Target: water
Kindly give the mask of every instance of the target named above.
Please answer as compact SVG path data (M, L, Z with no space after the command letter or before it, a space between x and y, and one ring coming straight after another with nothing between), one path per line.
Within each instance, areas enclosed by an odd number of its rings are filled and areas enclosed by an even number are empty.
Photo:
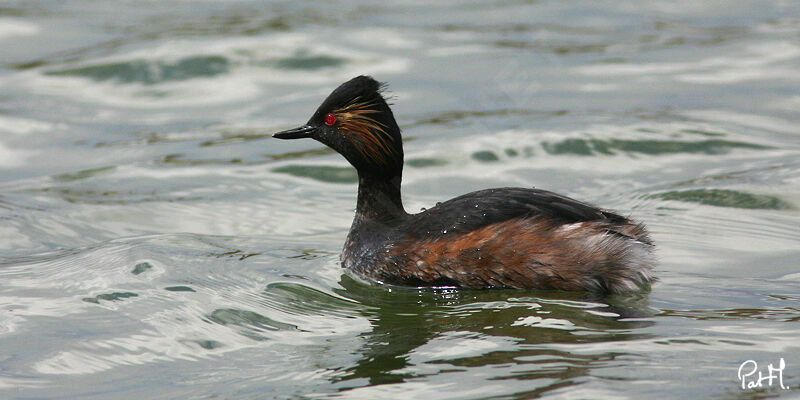
M728 398L797 397L800 392L800 91L800 5L791 1L669 2L652 0L627 4L587 2L361 2L159 1L6 1L0 4L0 398L154 399L159 398ZM364 285L343 275L337 260L355 204L355 175L343 159L311 141L272 141L267 133L303 124L317 105L337 84L364 72L389 83L406 143L405 204L411 211L486 186L538 186L614 209L647 223L659 248L658 281L650 292L600 298L584 294L537 291L412 290ZM742 391L736 371L745 360L754 360L764 372L784 358L783 384Z

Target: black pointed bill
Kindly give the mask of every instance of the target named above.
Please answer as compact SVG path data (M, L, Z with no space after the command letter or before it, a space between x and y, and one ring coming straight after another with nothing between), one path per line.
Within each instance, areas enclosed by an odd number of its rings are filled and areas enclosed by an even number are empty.
M273 134L273 137L281 139L288 139L309 138L316 129L315 127L309 125L305 125L299 127L279 132Z

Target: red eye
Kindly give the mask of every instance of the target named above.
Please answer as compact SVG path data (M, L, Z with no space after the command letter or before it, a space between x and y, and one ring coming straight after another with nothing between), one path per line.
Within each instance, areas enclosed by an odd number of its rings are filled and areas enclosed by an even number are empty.
M325 115L324 122L326 125L331 126L336 122L336 117L333 113L329 113Z

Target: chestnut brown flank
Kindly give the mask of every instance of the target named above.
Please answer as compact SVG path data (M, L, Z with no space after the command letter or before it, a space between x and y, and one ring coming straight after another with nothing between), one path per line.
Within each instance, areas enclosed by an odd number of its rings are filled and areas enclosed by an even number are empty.
M605 221L590 221L553 227L545 219L516 218L484 227L467 233L426 239L421 241L410 238L394 245L390 250L390 261L396 269L396 273L408 281L435 282L451 282L460 286L474 288L497 287L532 288L571 290L584 290L588 287L609 288L621 284L625 285L624 280L639 279L630 277L627 270L619 267L630 255L630 239L618 235L619 227L624 229L623 235L637 238L646 231L639 225L614 226Z

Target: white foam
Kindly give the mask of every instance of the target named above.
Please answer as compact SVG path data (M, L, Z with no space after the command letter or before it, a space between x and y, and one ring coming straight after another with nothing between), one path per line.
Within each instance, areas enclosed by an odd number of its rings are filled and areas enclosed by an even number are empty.
M571 321L563 319L549 318L544 318L537 316L529 316L527 317L521 317L511 324L511 326L529 326L565 330L575 330L575 325Z
M30 36L38 34L41 30L38 26L31 23L9 18L0 18L0 39L3 39L18 36Z
M800 79L800 72L793 68L779 66L775 64L797 59L800 55L800 48L793 43L782 41L774 41L755 44L747 46L742 50L736 49L733 54L706 58L694 61L680 62L632 63L618 64L601 64L584 66L573 68L577 73L589 76L616 76L620 77L633 76L652 77L652 75L664 75L675 74L675 80L691 83L714 84L720 84L762 79L774 79L779 78Z
M11 149L7 147L2 143L0 143L0 167L15 167L24 165L27 159L31 156L33 152Z
M396 29L380 28L367 28L369 29L358 30L353 32L349 32L344 35L348 42L355 43L365 46L374 46L378 45L382 48L405 49L415 49L421 47L420 42L403 36L400 31Z
M23 118L0 115L0 132L22 135L26 135L32 133L44 132L53 130L55 126L54 124L47 122Z
M587 83L579 86L578 89L584 92L605 92L617 90L619 89L619 85L608 83Z
M775 117L746 113L739 111L734 111L718 109L708 109L706 110L691 110L683 112L684 115L694 118L713 121L717 123L722 122L735 124L754 128L774 131L778 132L793 133L797 133L797 125L793 122ZM800 97L798 97L798 103L800 103Z
M446 57L471 54L476 54L481 53L487 51L485 46L471 44L469 45L461 45L449 46L434 48L427 50L427 54L431 56L438 57Z

